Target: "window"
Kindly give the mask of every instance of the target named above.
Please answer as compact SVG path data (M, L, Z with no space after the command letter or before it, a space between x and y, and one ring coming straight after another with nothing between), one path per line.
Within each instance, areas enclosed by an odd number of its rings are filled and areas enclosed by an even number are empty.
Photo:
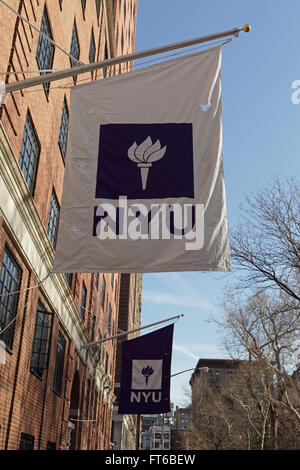
M98 398L98 392L96 391L95 390L94 406L93 419L95 423L94 424L96 423L97 415Z
M80 50L78 35L75 20L73 26L71 43L70 52L71 56L76 59L79 60ZM71 68L79 64L74 60L75 59L70 58ZM73 76L73 81L75 85L77 81L77 76Z
M56 359L54 378L54 391L59 395L61 394L62 386L62 381L64 365L64 361L65 349L66 341L61 333L60 333L58 337Z
M67 281L70 288L71 288L72 279L73 275L72 273L65 273L65 277Z
M100 8L101 2L100 0L99 0L95 0L96 11L97 13L97 19L99 25Z
M108 358L108 354L106 351L105 356L105 372L107 375L108 371L108 362L109 356Z
M112 272L111 277L111 285L113 289L114 281L114 275Z
M95 280L96 288L97 289L98 289L99 283L99 273L97 273L96 276Z
M83 281L82 285L81 294L81 300L80 313L83 320L84 320L85 316L86 299L87 297L87 290L85 285Z
M83 17L85 17L86 2L86 0L81 0L82 7Z
M48 224L47 233L51 243L55 250L57 235L59 219L59 215L60 211L57 199L55 194L53 190L50 204L50 208L48 220Z
M90 43L89 54L89 59L90 63L94 63L95 61L95 59L96 49L94 36L93 29L92 27ZM92 70L91 75L92 81L94 77L94 70L93 72Z
M102 343L100 343L98 347L99 347L98 351L97 352L97 359L100 360L102 348ZM100 341L102 338L101 332L99 331L98 337L98 341Z
M122 28L121 41L121 53L123 53L124 43L124 33Z
M68 130L69 122L69 114L67 102L65 96L62 111L61 122L60 127L59 138L58 142L61 154L64 162L65 162L67 143Z
M104 59L102 60L107 60L108 58L108 56L107 43L105 43L104 55ZM103 67L103 78L106 78L107 77L107 73L108 69L107 67Z
M95 330L96 320L96 316L94 315L92 315L92 319L91 332L91 340L94 341L95 335Z
M119 32L119 28L117 25L116 32L116 38L115 42L116 44L116 48L118 46Z
M21 278L21 270L9 250L5 247L2 263L0 277L0 330L3 330L7 325L11 324L0 336L0 340L4 341L7 347L11 349L12 348L14 329L14 322L12 322L17 313L17 309L19 294L5 295L20 290Z
M106 282L104 277L103 275L102 282L101 299L101 305L104 310L105 297L106 287Z
M56 443L48 441L47 444L47 450L56 450Z
M36 320L32 350L31 361L30 366L30 370L36 374L42 378L44 369L46 369L48 365L49 348L52 323L52 313L47 312L41 302L39 300L37 309Z
M210 369L208 372L208 381L212 381L213 379L213 373Z
M34 450L34 437L30 435L23 433L21 435L19 450Z
M111 316L112 312L111 305L109 305L108 320L108 328L111 333L112 325L111 320Z
M94 63L95 61L95 59L96 49L94 36L93 29L92 27L90 43L89 54L89 59L90 63Z
M88 419L89 411L90 392L90 389L91 383L89 378L87 381L86 399L86 405L85 414L85 418Z
M215 380L218 380L219 382L220 378L220 371L215 371Z
M19 160L19 164L24 177L27 184L29 188L30 193L33 194L36 176L37 165L40 152L40 144L29 112L27 112L23 135Z
M42 70L47 70L52 69L54 54L54 49L55 51L54 45L49 42L45 37L40 34L39 36L36 57L39 69ZM49 21L49 19L46 7L44 9L41 26L40 28L41 32L51 39L53 39ZM50 86L50 83L45 83L43 85L46 96L48 98ZM41 75L49 73L50 72L41 72Z

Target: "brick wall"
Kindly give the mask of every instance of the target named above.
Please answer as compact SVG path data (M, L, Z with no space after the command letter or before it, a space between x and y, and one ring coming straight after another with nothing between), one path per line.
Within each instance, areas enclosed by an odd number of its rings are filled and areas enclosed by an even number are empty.
M0 267L6 245L22 270L21 293L18 298L12 350L6 352L6 364L0 366L0 449L19 449L21 432L34 436L34 449L46 449L48 442L55 443L57 449L65 449L67 445L71 398L78 394L79 412L71 438L71 448L92 449L109 449L111 426L112 405L111 398L113 393L116 356L116 341L110 341L101 346L99 381L74 343L72 334L79 331L83 343L98 339L98 334L110 336L117 330L120 275L105 274L100 273L98 287L96 283L96 274L73 274L70 289L64 280L53 281L64 293L58 292L72 313L76 307L73 319L63 324L55 308L55 299L47 294L43 286L25 291L40 281L28 260L28 255L18 234L13 232L5 215L0 210ZM29 111L40 143L40 151L35 185L33 194L27 194L40 219L40 233L46 234L51 196L54 191L60 204L62 193L64 163L58 143L63 103L65 98L69 107L69 89L57 87L72 84L72 78L51 84L48 97L42 86L8 95L5 106L0 106L0 119L11 150L18 163L27 111ZM136 8L136 0L119 0L113 3L114 24L108 24L104 12L104 0L102 0L98 19L94 0L88 0L83 13L81 0L35 0L23 1L11 0L9 4L40 29L45 5L47 9L53 40L69 52L73 26L75 19L80 46L80 61L88 64L91 33L93 28L96 48L95 60L103 60L106 39L108 34L107 25L112 29L112 37L118 32L117 44L109 44L108 55L132 52L134 47ZM1 41L0 72L8 73L0 77L7 83L31 77L27 70L38 70L36 55L39 34L20 20L4 6L0 4L0 27ZM46 310L53 313L53 321L48 366L40 378L30 371L31 356L38 301L42 302ZM60 395L53 391L58 335L65 339L65 348L62 387ZM55 48L53 69L70 68L69 57ZM86 288L87 294L83 320L80 314L81 296L83 282ZM54 253L50 245L41 239L41 251L51 258ZM97 350L89 353L90 363L97 367ZM105 302L101 306L101 292L104 278L106 283ZM86 417L87 384L90 379L89 409ZM109 306L111 306L111 330L108 325ZM78 82L92 76L86 74L78 77ZM98 394L96 413L94 399L96 390ZM21 70L23 74L7 75ZM123 31L123 49L121 45L121 31ZM101 77L101 71L93 77ZM108 360L106 367L106 353Z

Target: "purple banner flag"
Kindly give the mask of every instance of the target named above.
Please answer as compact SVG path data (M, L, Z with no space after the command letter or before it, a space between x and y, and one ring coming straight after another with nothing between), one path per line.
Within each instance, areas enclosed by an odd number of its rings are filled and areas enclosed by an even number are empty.
M174 324L156 331L128 341L124 341L122 345L122 365L121 384L119 404L119 414L155 414L166 413L170 411L170 376L173 333Z

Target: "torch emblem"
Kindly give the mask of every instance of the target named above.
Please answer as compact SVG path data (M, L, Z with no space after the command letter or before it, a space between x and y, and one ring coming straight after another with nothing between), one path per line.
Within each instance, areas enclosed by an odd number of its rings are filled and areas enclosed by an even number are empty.
M142 187L144 191L146 189L149 169L152 165L152 163L157 161L161 159L165 154L167 148L165 145L162 149L159 139L153 144L150 136L148 136L139 146L135 141L133 144L128 150L128 155L129 159L136 163L140 169L141 173Z
M141 372L142 372L142 373L145 377L146 382L146 386L148 385L148 381L150 376L153 374L154 370L151 366L147 365L147 367L144 367Z

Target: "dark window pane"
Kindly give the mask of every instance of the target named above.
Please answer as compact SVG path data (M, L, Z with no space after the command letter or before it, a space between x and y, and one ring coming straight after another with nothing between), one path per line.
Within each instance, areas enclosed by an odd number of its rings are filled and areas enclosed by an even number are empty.
M8 294L19 291L21 282L21 270L9 250L5 248L2 262L0 278L0 331L6 328L6 329L0 336L0 340L4 341L7 347L12 348L14 329L14 322L11 321L16 317L19 294L18 293L9 295ZM6 327L11 323L11 324L7 329Z
M91 332L91 340L94 341L95 335L95 330L96 320L96 316L94 315L92 315L92 319Z
M81 0L83 14L84 16L86 5L86 0Z
M34 437L30 435L23 433L21 435L19 450L34 450Z
M99 24L100 8L101 4L101 0L95 0L96 9L97 15L97 20Z
M81 298L81 306L80 311L82 319L84 320L85 316L86 299L87 297L87 290L84 283L82 283Z
M105 358L105 372L107 375L108 371L108 361L109 359L108 354L106 351Z
M112 326L111 322L111 318L112 312L111 305L109 305L108 320L108 328L111 333Z
M66 98L64 98L64 102L62 112L60 128L59 137L59 141L58 139L59 146L63 160L65 162L67 143L68 132L69 120L69 113Z
M23 135L19 160L19 164L22 172L31 194L33 194L34 187L39 154L40 154L40 146L38 138L29 112L28 111L26 118Z
M95 392L94 407L93 419L95 422L97 418L97 414L98 398L98 393L96 390Z
M45 37L40 34L39 37L36 56L38 64L40 70L52 69L54 54L54 45L49 42ZM48 13L45 7L44 10L40 30L47 36L51 39L53 39L49 21ZM48 83L43 85L47 97L48 97L50 84ZM50 73L48 72L41 72L41 74Z
M91 36L89 52L89 59L90 63L94 63L95 61L95 59L96 49L94 35L93 30L92 28Z
M101 357L102 346L102 343L100 343L99 346L99 348L97 352L97 357L99 361ZM98 340L99 342L102 338L102 336L100 331L99 330Z
M65 273L65 276L68 283L71 288L72 278L73 274L71 273Z
M50 204L50 208L48 220L48 224L47 233L48 235L53 248L55 248L56 244L57 235L60 211L57 199L53 191Z
M56 450L56 443L48 441L47 444L47 450Z
M79 60L80 50L78 35L75 20L73 26L71 44L70 53L72 57L78 60ZM71 68L79 64L74 60L75 59L70 58ZM76 84L77 80L77 75L73 77L74 84Z
M48 361L50 341L51 330L52 324L52 313L47 312L41 303L39 301L37 311L36 320L32 350L30 369L39 376L42 377L44 369L46 369L48 365Z
M58 339L57 346L56 361L54 379L54 391L60 395L61 394L62 386L62 379L63 375L64 363L65 348L66 342L62 334L59 334Z
M105 42L104 56L104 60L107 60L108 58L107 42L106 44ZM107 76L107 71L108 71L107 67L103 67L102 72L103 70L103 78L106 78Z
M101 305L103 309L104 307L105 298L106 288L106 282L104 277L103 275L102 282L101 301Z
M88 419L89 411L90 392L90 387L91 383L89 378L87 382L86 399L86 405L85 414L85 418Z

